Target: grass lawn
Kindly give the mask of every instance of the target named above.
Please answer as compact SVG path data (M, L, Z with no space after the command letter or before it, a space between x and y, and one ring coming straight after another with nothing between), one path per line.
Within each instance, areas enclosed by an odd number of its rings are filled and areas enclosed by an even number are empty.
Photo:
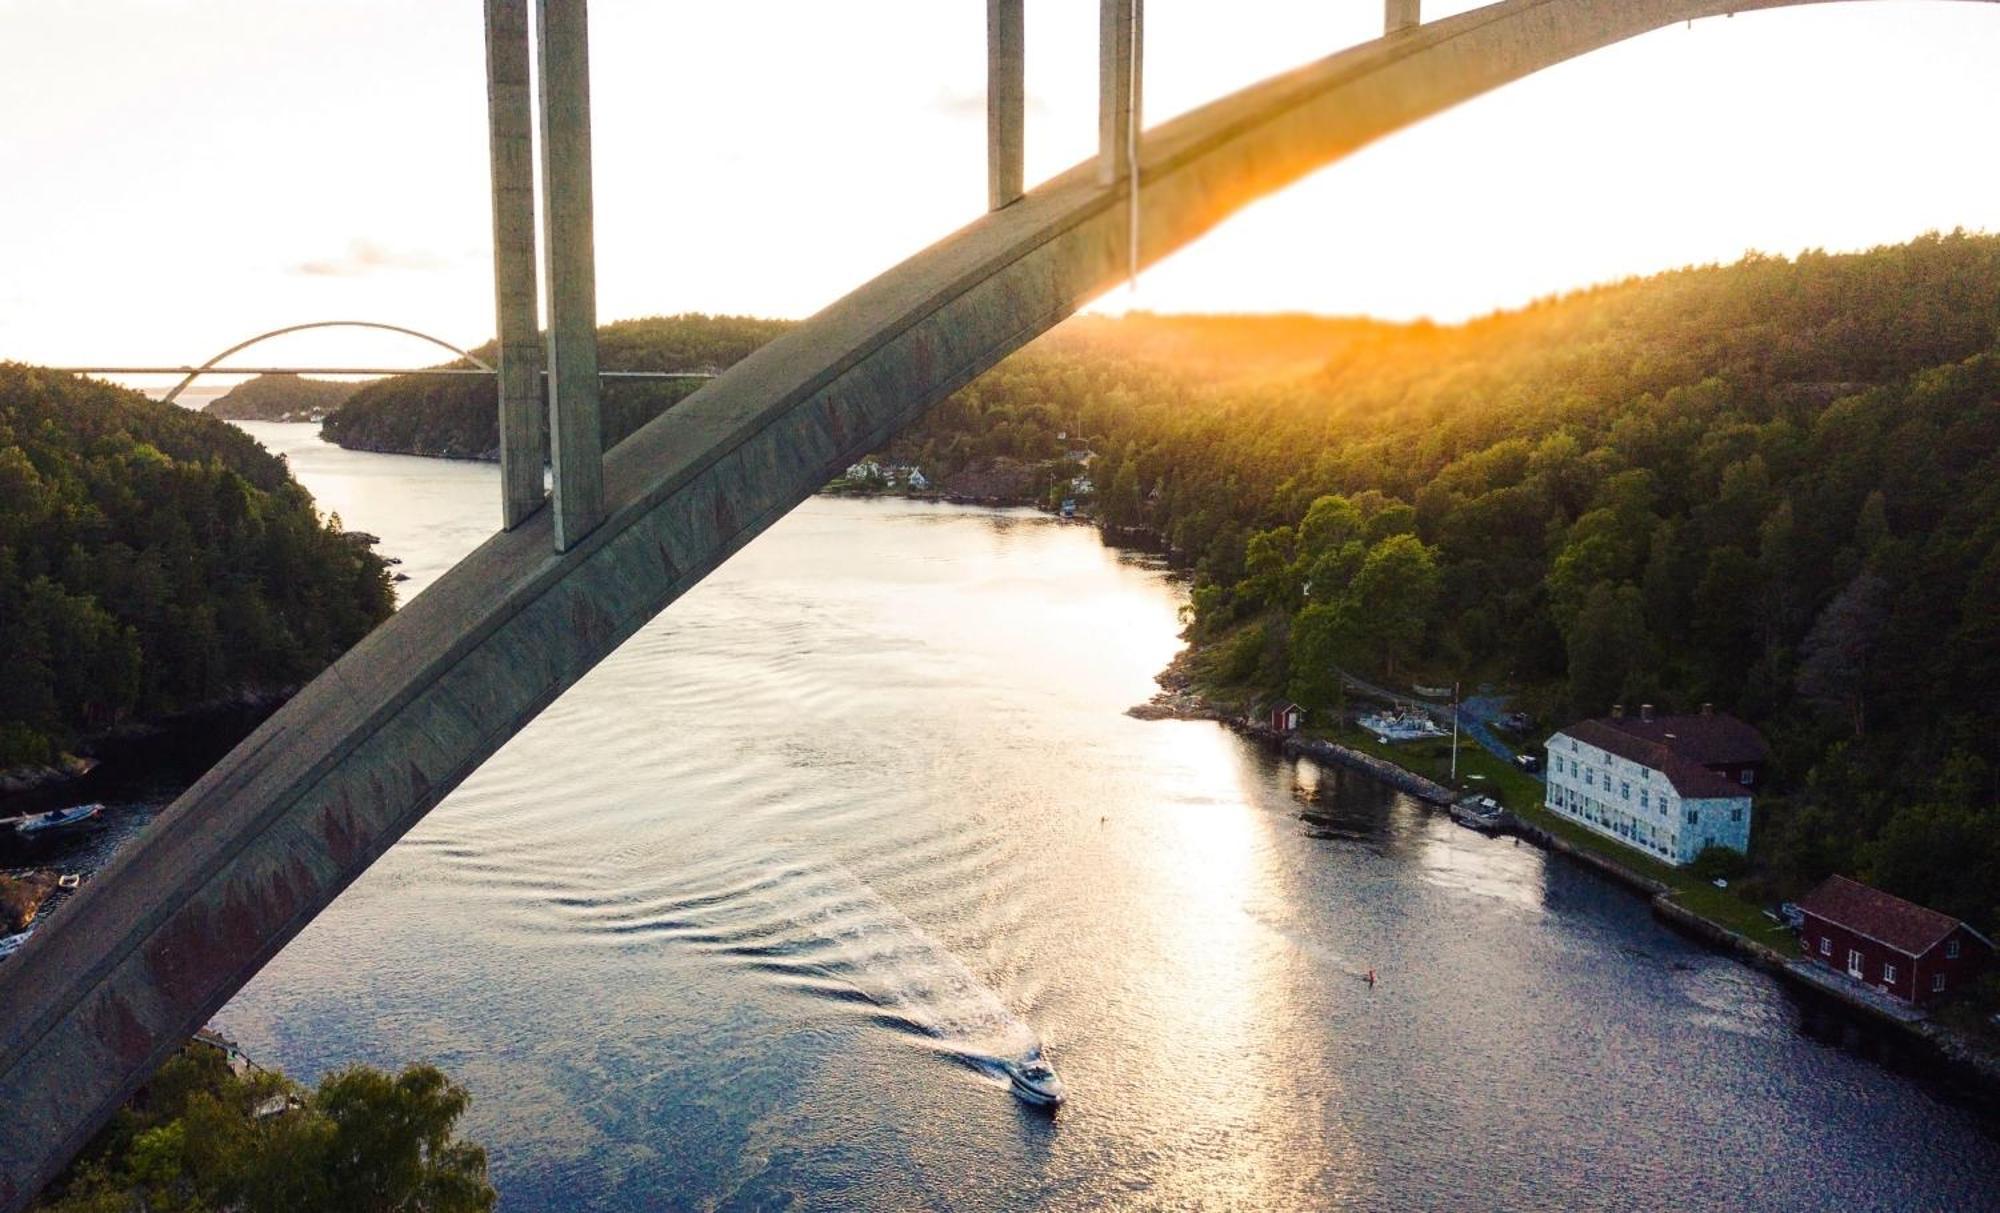
M1387 745L1355 727L1332 731L1312 730L1316 735L1387 760L1443 785L1492 795L1520 818L1578 847L1603 856L1632 871L1668 887L1678 904L1725 929L1785 952L1789 949L1790 932L1764 916L1760 908L1699 878L1611 840L1542 807L1543 785L1529 774L1491 754L1467 737L1459 740L1457 782L1451 780L1451 739L1444 738Z

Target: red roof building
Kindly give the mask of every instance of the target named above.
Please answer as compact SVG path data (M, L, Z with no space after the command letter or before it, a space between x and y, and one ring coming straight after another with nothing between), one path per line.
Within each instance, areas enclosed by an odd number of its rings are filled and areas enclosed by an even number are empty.
M1815 961L1915 1006L1928 1006L1976 980L1994 954L1994 943L1962 921L1838 875L1829 877L1797 904L1804 917L1799 936L1802 950Z

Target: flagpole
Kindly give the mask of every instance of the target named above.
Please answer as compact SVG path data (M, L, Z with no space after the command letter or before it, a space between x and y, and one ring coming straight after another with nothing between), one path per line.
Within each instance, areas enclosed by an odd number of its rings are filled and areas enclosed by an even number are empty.
M1451 781L1455 787L1457 776L1459 737L1459 683L1455 681L1453 688L1452 715L1453 731L1453 743L1451 757Z

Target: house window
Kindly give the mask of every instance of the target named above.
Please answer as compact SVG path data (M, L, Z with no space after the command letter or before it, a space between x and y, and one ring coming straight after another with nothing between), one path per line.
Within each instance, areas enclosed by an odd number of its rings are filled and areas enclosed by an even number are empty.
M1847 955L1847 971L1850 976L1857 978L1863 978L1863 955L1859 950L1849 949Z
M1739 779L1740 783L1745 786L1751 785L1753 778L1753 771L1750 769L1744 769L1740 774Z
M1732 807L1730 821L1741 823L1743 810L1740 806Z
M1959 955L1959 941L1954 939L1947 942L1945 955L1947 959L1956 959Z
M1946 981L1946 976L1942 972L1934 975L1931 987L1932 992L1941 992L1945 989Z
M1584 774L1584 781L1587 786L1594 786L1594 771L1586 771Z
M1631 787L1629 782L1621 782L1621 798L1628 801L1631 799Z
M1832 949L1832 941L1830 937L1823 936L1820 941L1819 951L1822 956L1830 956Z
M1650 808L1650 793L1642 788L1640 795L1640 805L1642 809L1646 809Z
M1686 819L1688 824L1699 824L1699 812L1697 808L1688 810Z
M1884 984L1892 984L1896 982L1898 975L1897 967L1893 964L1884 962L1882 973L1882 980Z

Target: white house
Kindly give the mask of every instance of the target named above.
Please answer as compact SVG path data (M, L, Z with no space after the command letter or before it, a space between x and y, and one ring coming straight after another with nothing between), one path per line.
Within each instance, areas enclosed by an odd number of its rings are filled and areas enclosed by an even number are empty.
M1635 719L1616 707L1610 717L1581 721L1553 734L1546 743L1546 806L1552 811L1673 865L1686 864L1710 844L1748 852L1753 794L1769 751L1762 738L1746 723L1706 708L1697 716L1656 716L1648 704Z

